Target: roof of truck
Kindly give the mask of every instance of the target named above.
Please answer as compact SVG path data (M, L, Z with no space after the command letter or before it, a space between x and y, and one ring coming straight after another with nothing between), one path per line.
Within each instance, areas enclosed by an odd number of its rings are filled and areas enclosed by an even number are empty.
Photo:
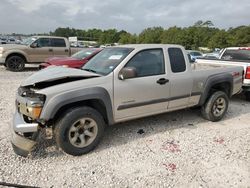
M48 36L43 35L39 36L33 36L31 37L42 38L66 38L64 37L52 36Z
M177 47L179 48L184 46L172 44L125 44L127 45L123 45L113 46L116 47L121 47L134 48L138 48L136 49L141 48L157 48L172 47Z
M250 47L229 47L227 48L225 49L227 50L250 50Z

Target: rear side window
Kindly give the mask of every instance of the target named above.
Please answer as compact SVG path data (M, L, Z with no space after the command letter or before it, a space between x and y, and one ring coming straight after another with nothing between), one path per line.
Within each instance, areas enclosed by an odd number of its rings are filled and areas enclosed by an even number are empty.
M184 72L186 69L186 65L184 56L182 50L179 48L169 48L168 51L170 61L171 69L173 73Z
M66 47L66 44L64 39L60 39L54 38L55 39L51 39L52 47Z
M250 50L226 50L223 55L222 58L222 59L227 60L250 60Z

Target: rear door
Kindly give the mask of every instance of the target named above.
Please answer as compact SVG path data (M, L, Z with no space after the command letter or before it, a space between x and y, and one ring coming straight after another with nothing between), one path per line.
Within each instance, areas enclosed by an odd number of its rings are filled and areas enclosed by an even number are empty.
M124 119L132 119L135 117L140 117L165 111L167 110L169 93L170 89L169 80L169 75L166 74L165 63L164 58L163 49L151 49L140 51L131 58L125 66L126 67L132 67L136 69L137 75L135 78L120 80L117 75L115 75L114 82L114 101L115 117L116 121L121 121Z
M69 53L69 48L66 43L65 39L61 38L51 38L51 46L53 51L53 55L57 57L68 57L70 52Z
M168 65L170 65L171 74L169 75L170 83L170 99L168 109L172 109L170 110L182 108L188 105L189 101L189 97L191 96L192 87L193 83L193 75L192 77L191 72L188 68L191 66L186 65L186 62L185 57L181 48L175 47L171 47L167 49L167 53L169 58L168 61L169 61Z

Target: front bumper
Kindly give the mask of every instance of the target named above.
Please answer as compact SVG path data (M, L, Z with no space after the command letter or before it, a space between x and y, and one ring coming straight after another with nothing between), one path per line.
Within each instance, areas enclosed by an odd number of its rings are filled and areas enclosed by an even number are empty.
M29 138L23 137L25 136L18 134L21 133L34 133L38 132L38 127L39 127L37 123L26 123L23 118L22 115L17 112L16 112L13 119L12 127L11 131L12 130L11 140L13 147L15 153L19 155L24 156L26 157L31 150L33 149L37 142L36 141Z

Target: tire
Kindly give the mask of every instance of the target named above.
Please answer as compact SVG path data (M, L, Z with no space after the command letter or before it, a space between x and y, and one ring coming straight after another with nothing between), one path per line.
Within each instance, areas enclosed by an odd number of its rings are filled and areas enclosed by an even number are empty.
M90 107L77 107L79 108L74 108L65 113L63 117L56 123L54 130L54 134L57 145L66 153L75 156L83 155L93 150L97 146L101 139L104 133L105 125L104 119L100 113L96 110Z
M217 91L212 94L204 105L202 106L201 111L203 118L213 122L216 122L222 119L227 111L229 103L229 101L228 97L225 92L219 91Z
M26 63L25 59L19 56L13 56L9 57L6 61L6 65L7 69L14 72L18 72L24 70L25 66L25 61Z
M250 92L248 91L246 92L245 93L246 101L250 101Z

